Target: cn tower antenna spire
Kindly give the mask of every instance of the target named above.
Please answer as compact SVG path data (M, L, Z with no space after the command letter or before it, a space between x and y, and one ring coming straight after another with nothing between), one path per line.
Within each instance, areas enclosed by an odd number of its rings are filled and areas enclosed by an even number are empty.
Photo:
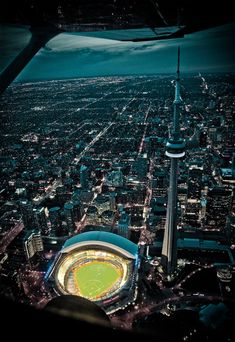
M178 48L178 55L177 70L177 80L181 79L180 78L180 45Z

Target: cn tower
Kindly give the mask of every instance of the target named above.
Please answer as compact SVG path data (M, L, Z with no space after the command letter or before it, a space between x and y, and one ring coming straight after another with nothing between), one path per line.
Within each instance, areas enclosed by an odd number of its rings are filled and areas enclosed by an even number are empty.
M174 271L176 267L177 263L177 195L178 173L178 160L185 155L185 144L184 140L180 137L180 128L179 121L180 109L182 102L180 94L180 48L178 48L178 53L177 74L175 84L175 98L173 104L174 111L173 120L173 124L171 132L168 140L166 146L166 155L170 158L171 162L170 167L170 176L168 192L167 214L166 219L166 223L163 242L162 249L161 263L163 267L165 274L170 276Z

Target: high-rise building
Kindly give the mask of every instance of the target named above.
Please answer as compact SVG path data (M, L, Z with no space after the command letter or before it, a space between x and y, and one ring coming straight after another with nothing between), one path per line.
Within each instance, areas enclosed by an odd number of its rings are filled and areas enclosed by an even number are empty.
M218 131L217 133L218 129L215 127L211 127L210 129L209 127L208 134L209 138L212 144L216 145L216 144L218 140Z
M68 202L64 204L64 214L67 227L69 234L75 233L74 232L75 228L74 217L74 207L72 202Z
M233 297L234 295L233 277L233 273L231 272L231 268L227 266L222 269L218 269L217 272L217 276L221 294L225 297Z
M200 226L200 214L202 205L200 200L195 198L190 198L188 199L187 200L186 207L186 211L184 217L184 223L189 226L199 228Z
M62 228L62 223L60 215L60 207L54 207L49 209L49 216L51 224L51 228L50 235L53 236L59 236Z
M22 216L23 223L26 230L31 230L35 228L34 226L35 224L33 208L33 206L31 202L27 200L21 200L19 204L20 208L20 212Z
M177 76L175 84L175 97L173 105L174 109L174 114L172 131L168 141L166 145L166 155L170 158L171 162L170 167L170 178L168 192L167 215L166 219L166 223L163 242L162 249L162 253L161 262L165 272L167 275L171 275L174 271L177 264L177 196L178 174L178 160L185 156L185 144L184 140L180 137L180 126L179 122L180 108L182 101L180 94L180 48L178 48L178 59Z
M206 228L210 229L223 230L224 230L225 225L227 216L231 213L232 201L232 189L230 188L218 187L214 187L208 191L207 197L206 212Z
M80 221L82 217L84 214L84 209L83 205L81 201L75 197L72 197L72 201L71 202L73 205L73 210L74 220L76 221Z
M40 232L41 230L42 235L47 235L49 233L48 224L47 226L47 221L45 213L45 208L43 207L39 207L41 208L35 208L33 209L35 224L35 228L37 228Z
M110 205L110 210L115 211L116 209L116 194L115 192L111 192L109 193Z
M199 146L203 148L203 147L207 147L207 132L205 130L201 130L203 131L200 131L199 136Z
M29 260L38 252L44 251L43 250L43 243L42 239L41 234L39 231L31 230L33 231L28 231L24 238L24 249L26 256L27 260Z
M131 218L130 217L124 210L121 212L121 216L118 222L118 234L126 238L129 238L130 236L130 231L129 227Z
M148 162L147 155L145 156L139 156L135 162L133 166L134 171L137 175L137 176L140 181L144 181L147 177L148 167Z
M154 173L154 177L152 180L152 197L156 198L161 197L159 198L166 196L167 194L167 179L165 170L161 169L157 169Z
M29 231L27 235L25 236L24 243L24 248L26 256L26 257L28 260L32 258L33 257L35 253L33 241L33 231Z
M189 226L198 228L200 227L199 218L201 207L201 203L200 198L201 200L202 180L202 174L203 168L200 166L194 165L189 166L187 184L188 185L187 194L186 210L185 211L184 220L185 224Z
M202 181L202 173L203 169L202 167L192 166L189 168L188 175L188 180L187 185L188 183L187 198L190 199L198 199L198 201L201 197Z
M80 183L82 188L84 189L88 189L89 187L89 170L87 166L83 165L81 165L80 172Z
M64 203L65 200L67 196L66 191L66 189L64 185L61 185L57 187L56 190L56 197L58 201L60 204Z
M41 233L37 231L35 231L34 234L33 238L34 242L34 247L36 252L40 252L43 251L43 243L41 235Z
M145 140L145 142L147 146L147 153L148 157L150 157L156 154L158 150L162 148L164 144L164 138L153 135L154 136L147 137ZM160 124L160 121L159 122Z

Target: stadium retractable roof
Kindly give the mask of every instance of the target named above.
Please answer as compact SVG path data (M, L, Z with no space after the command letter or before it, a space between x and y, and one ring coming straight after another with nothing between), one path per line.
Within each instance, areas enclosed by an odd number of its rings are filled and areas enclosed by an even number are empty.
M82 233L71 238L66 241L62 249L61 253L67 253L74 249L78 247L85 246L92 246L97 245L110 247L119 251L123 254L132 259L136 258L138 251L138 246L129 240L124 238L121 236L112 233L100 231L94 231L90 232Z

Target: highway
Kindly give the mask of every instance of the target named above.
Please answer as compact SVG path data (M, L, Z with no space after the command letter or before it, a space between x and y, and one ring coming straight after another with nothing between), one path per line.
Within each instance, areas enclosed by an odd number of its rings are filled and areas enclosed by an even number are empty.
M103 136L114 123L115 122L112 122L108 124L103 130L98 133L95 137L84 149L74 160L75 164L78 164L80 160L85 154L87 152L88 152L91 147Z

